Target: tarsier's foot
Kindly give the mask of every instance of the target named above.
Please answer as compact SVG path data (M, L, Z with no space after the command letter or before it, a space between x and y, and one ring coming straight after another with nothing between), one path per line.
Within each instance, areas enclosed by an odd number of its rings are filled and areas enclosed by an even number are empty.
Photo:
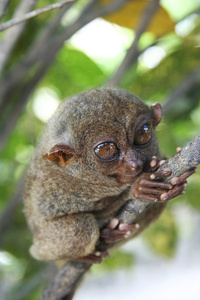
M96 251L93 253L89 254L89 255L77 258L76 260L82 261L83 262L94 263L98 264L102 262L104 259L105 258L109 256L109 253L106 251Z
M135 223L132 224L120 223L119 220L120 219L114 218L101 230L100 235L104 240L107 243L112 243L116 241L121 239L128 238L130 235L133 228L138 228L139 226L139 224Z
M171 174L171 169L167 167L156 173L142 173L133 185L131 189L131 193L134 198L145 200L154 201L154 202L173 199L174 198L185 193L185 189L187 185L186 179L198 170L194 168L184 173L178 177L173 177L169 183L167 182L159 181L160 178L165 178ZM155 171L161 165L162 161L161 162L155 157L153 157L149 167L151 167L150 171Z

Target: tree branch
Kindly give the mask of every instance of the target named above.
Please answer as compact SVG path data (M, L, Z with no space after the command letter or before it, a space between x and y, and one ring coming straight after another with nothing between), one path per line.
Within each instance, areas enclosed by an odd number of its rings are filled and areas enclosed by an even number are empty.
M40 9L37 9L28 13L27 13L20 17L17 17L4 23L1 25L0 26L0 32L5 30L11 27L28 20L41 14L45 12L50 11L55 9L60 8L66 4L70 2L72 2L75 0L65 0L60 2L52 4Z
M21 109L14 112L15 118L10 115L6 116L7 120L6 124L4 128L0 128L4 137L4 139L1 138L0 143L0 151L5 143L7 138L15 123L17 119L17 111L19 116L28 98L36 84L31 85L32 79L31 77L27 83L26 79L30 73L32 77L37 77L37 83L41 79L45 72L52 62L57 52L62 46L66 39L68 39L76 32L85 25L91 21L95 18L103 15L108 14L118 9L125 3L132 0L117 0L105 6L97 7L94 10L94 5L98 0L92 0L84 10L77 20L70 26L55 37L53 35L46 39L46 43L39 38L39 42L32 46L30 51L27 55L23 62L22 62L15 68L2 80L0 92L0 119L4 120L5 116L5 107L7 104L7 99L14 99L14 101L23 102L24 103ZM37 63L37 68L34 75L31 68L35 66ZM18 93L19 94L15 93L17 88ZM41 69L43 70L41 73Z
M69 261L62 269L61 268L51 284L45 289L42 296L39 300L68 300L68 296L70 297L82 277L85 273L92 265L91 263L87 263L75 261Z
M159 4L160 0L152 0L154 1L149 1L149 2L141 17L140 21L136 30L136 33L135 38L132 44L128 50L125 57L117 70L112 78L108 81L107 85L111 86L115 86L118 85L121 79L124 74L131 66L136 59L137 59L139 51L138 48L138 43L142 34L143 34L148 27L154 15L159 7Z
M54 279L45 290L40 300L66 300L71 299L70 296L85 273L91 266L93 264L87 263L81 263L77 261L71 261L58 271L58 273ZM172 171L171 175L166 178L165 181L170 182L171 178L175 176L179 176L192 168L196 166L200 163L200 133L179 152L165 162L156 172L158 172L162 169L166 167L170 167ZM133 230L132 237L136 236L144 229L143 224L140 224L140 221L144 219L146 212L150 210L154 212L155 211L163 207L164 208L167 203L163 201L159 202L152 202L141 200L130 199L125 205L117 217L125 223L130 224L135 222L142 226L138 227ZM108 249L114 245L112 244L105 244L102 240L97 249L104 250Z
M62 32L56 36L48 36L48 39L44 40L40 38L31 46L30 51L22 61L9 73L5 77L2 81L2 87L0 90L0 102L3 102L4 98L6 102L7 97L6 93L18 86L21 80L26 76L27 78L27 73L34 65L47 59L49 51L54 52L54 56L61 47L62 47L63 43L67 40L80 29L91 21L98 17L109 14L117 10L127 2L132 0L117 0L110 3L105 6L98 7L98 5L94 10L94 6L99 0L91 0L75 22L67 28L64 28ZM0 111L2 110L0 107ZM18 74L18 76L15 75Z

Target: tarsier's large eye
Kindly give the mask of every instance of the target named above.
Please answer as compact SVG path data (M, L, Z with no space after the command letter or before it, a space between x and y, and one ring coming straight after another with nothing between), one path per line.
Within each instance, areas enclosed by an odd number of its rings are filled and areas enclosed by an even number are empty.
M119 155L119 150L116 145L112 142L106 142L99 144L94 150L94 151L98 158L103 159L101 160L111 161L116 159Z
M136 145L145 145L151 138L151 128L150 124L146 123L140 127L136 130L135 134L134 143Z

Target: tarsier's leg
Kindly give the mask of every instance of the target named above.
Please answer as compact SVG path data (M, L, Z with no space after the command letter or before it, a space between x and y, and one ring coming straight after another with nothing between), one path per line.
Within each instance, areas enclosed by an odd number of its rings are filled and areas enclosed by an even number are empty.
M99 230L98 225L94 216L88 213L79 213L77 214L70 215L47 221L43 221L41 224L42 228L40 230L40 226L39 222L35 224L35 230L34 243L30 250L31 254L37 259L48 260L73 259L78 257L87 255L93 252L95 248L96 243L99 237Z

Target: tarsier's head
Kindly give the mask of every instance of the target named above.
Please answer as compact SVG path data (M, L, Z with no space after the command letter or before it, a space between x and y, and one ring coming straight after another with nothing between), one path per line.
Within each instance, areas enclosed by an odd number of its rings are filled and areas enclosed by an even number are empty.
M62 167L66 167L70 164L76 163L79 161L89 170L94 174L96 172L121 184L131 183L142 171L147 169L150 161L153 155L158 155L158 147L154 129L160 121L162 117L161 105L157 103L150 108L135 96L126 91L116 88L103 88L99 89L93 89L72 97L63 102L47 125L46 134L46 140L51 141L51 146L47 152L42 156Z

